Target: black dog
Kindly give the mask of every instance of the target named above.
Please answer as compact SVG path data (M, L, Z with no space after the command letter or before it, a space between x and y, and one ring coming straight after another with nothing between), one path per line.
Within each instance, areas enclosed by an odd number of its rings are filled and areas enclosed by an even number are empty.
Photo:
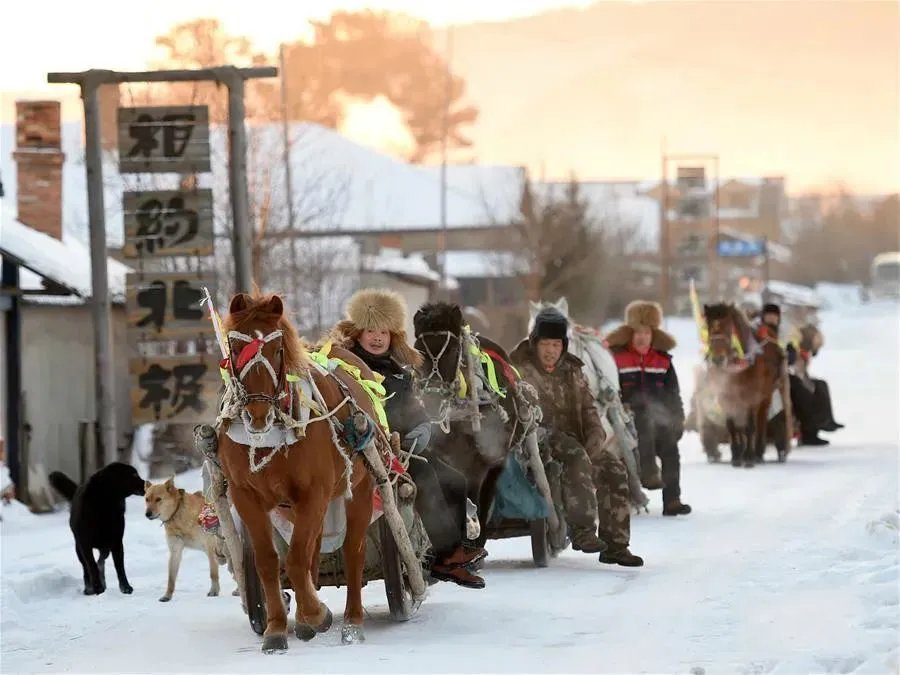
M129 594L133 592L125 574L123 542L125 523L125 498L131 495L144 496L144 481L132 466L119 462L114 462L99 470L82 486L78 486L62 472L51 472L48 477L50 482L71 504L69 524L75 539L76 552L83 569L85 595L101 594L106 590L105 573L105 560L111 553L122 593ZM96 547L99 551L99 561L95 561L93 551Z

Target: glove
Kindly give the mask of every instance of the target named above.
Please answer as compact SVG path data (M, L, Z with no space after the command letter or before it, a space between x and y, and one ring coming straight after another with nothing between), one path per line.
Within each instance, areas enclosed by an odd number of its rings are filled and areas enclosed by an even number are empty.
M407 433L403 442L404 447L409 448L416 440L415 449L415 454L422 454L429 445L432 431L430 422L422 422Z

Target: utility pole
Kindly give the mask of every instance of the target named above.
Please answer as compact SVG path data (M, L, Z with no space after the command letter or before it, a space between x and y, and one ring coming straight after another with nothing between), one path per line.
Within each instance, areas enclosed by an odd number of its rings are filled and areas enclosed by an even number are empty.
M284 43L279 47L279 58L281 106L283 145L283 161L285 177L285 184L288 215L288 229L293 233L295 229L295 207L293 197L292 172L290 155L291 145L289 130L289 119L287 85L287 71L285 67L286 60ZM289 240L290 250L290 270L291 298L295 300L294 307L297 308L296 296L298 284L297 275L296 237L291 236Z
M246 131L244 125L244 84L246 79L277 76L278 71L275 67L241 68L223 66L194 70L121 72L94 69L80 72L52 72L47 74L47 82L79 84L84 105L85 143L92 289L91 306L94 325L95 402L102 456L108 461L114 459L118 444L116 419L113 341L107 270L106 231L100 125L99 89L101 85L137 82L215 81L228 87L228 103L229 173L234 235L233 240L236 288L237 292L250 292L252 284L248 195L246 172Z
M446 47L445 96L442 121L441 156L440 187L441 256L441 296L449 299L447 263L448 231L447 222L447 149L449 125L449 114L452 92L452 75L451 64L453 52L453 24L447 24Z
M668 200L667 157L664 143L663 145L662 158L660 206L660 241L659 245L660 251L660 297L664 315L669 314L670 296L670 236L668 220Z

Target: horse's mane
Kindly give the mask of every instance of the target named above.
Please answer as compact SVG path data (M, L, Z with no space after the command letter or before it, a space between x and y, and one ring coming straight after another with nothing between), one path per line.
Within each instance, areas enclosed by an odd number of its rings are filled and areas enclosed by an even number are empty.
M268 332L279 328L283 333L282 342L286 372L295 374L304 372L309 368L310 362L301 340L294 326L285 316L281 299L278 294L263 294L255 293L253 296L245 294L246 305L242 310L227 314L222 321L225 332L233 330L252 335L254 330L261 330L259 324L265 325ZM281 312L276 311L278 307L282 308Z
M435 331L448 331L455 335L460 335L463 323L461 310L459 306L443 302L425 303L416 313L414 317L414 322L416 333Z

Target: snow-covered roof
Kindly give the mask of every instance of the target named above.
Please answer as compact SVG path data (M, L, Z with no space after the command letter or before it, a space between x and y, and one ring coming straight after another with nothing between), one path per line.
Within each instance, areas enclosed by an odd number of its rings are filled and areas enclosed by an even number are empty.
M20 223L9 213L5 197L1 206L2 218L0 222L0 255L7 256L37 275L65 288L81 298L89 298L92 294L91 267L88 247L70 235L64 235L64 240L59 240ZM111 258L107 258L110 299L115 302L125 302L125 277L131 268ZM26 277L27 282L34 284L35 279Z
M337 132L311 123L292 124L290 132L293 197L300 227L307 230L338 230L383 229L387 231L441 227L439 167L409 164L347 139ZM482 226L508 221L516 211L524 170L519 167L453 165L447 166L447 227ZM269 214L287 223L287 200L282 156L283 140L281 125L248 126L248 167L251 204L258 194L267 197ZM87 242L87 201L82 122L67 122L62 125L63 175L63 230ZM119 175L115 153L104 153L104 173L106 220L109 246L122 246L122 194L125 190L173 189L175 178L167 175ZM223 128L211 127L210 138L213 172L199 177L200 187L212 187L220 220L228 219L227 134ZM16 210L16 167L12 155L15 144L14 124L0 125L0 169L11 209Z
M399 251L383 250L377 255L364 256L363 261L364 267L370 271L393 275L426 285L440 283L441 279L440 273L432 268L421 254L402 255ZM448 280L448 287L452 288L456 287L456 280L451 277Z
M527 263L513 254L508 252L476 251L447 251L447 257L446 262L448 274L459 279L470 278L502 278L511 277L527 271Z

